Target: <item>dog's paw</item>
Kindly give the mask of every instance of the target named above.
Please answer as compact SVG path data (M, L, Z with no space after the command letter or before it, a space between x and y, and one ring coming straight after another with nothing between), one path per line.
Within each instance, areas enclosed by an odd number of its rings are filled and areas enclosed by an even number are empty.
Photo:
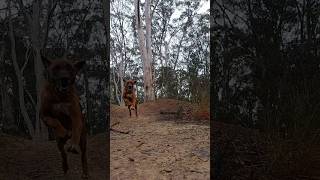
M70 145L68 149L67 150L67 151L72 153L75 154L79 154L79 151L76 145Z
M81 178L84 179L88 179L89 178L88 174L82 174Z
M68 130L66 134L67 139L68 138L71 138L72 134L72 131Z

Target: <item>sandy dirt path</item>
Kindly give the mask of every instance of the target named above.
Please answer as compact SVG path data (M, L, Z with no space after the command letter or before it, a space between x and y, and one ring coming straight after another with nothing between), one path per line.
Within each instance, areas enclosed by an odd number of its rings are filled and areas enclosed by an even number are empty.
M161 115L159 111L174 111L179 107L179 102L172 100L164 100L153 103L146 103L139 106L139 117L132 116L130 119L128 111L125 107L112 107L111 112L111 123L113 129L129 133L127 134L111 131L110 149L111 155L110 157L111 161L111 180L124 179L150 180L171 179L198 179L204 180L209 179L210 169L210 151L209 147L210 143L209 139L210 133L209 123L189 122L182 122L176 119L174 115Z

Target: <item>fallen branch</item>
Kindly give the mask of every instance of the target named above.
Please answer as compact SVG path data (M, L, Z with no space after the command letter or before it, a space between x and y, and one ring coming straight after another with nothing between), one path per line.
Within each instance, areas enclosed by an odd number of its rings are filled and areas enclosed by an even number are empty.
M142 141L140 144L135 147L137 148L144 144Z
M190 170L190 172L203 173L203 172L196 170Z
M130 131L124 131L118 130L111 128L110 127L110 131L112 131L124 134L129 134Z
M120 124L120 122L117 122L113 124L110 126L112 127L116 125Z

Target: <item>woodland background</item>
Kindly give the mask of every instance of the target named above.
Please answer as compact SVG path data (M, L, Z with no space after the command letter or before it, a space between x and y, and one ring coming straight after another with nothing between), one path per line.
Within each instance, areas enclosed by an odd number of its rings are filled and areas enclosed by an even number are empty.
M199 1L167 0L142 1L125 0L121 1L112 1L110 20L111 25L110 40L110 64L111 104L123 105L122 92L123 94L123 83L122 79L133 79L137 80L137 90L138 98L140 103L150 100L162 98L169 98L199 103L204 102L209 108L210 94L209 88L210 80L209 41L209 1L205 0ZM150 63L150 70L143 66ZM138 15L137 6L139 2L139 17ZM151 85L153 87L148 90L146 87ZM143 49L140 44L146 44ZM149 13L146 9L150 9ZM141 25L141 29L137 28Z
M211 44L213 49L212 58L212 81L213 111L215 119L238 124L248 127L252 127L264 129L276 129L280 127L305 128L319 128L320 98L319 89L320 81L319 77L320 71L320 2L316 0L216 0L212 3L211 16Z
M320 117L320 32L320 2L316 0L214 0L211 4L210 34L211 56L211 93L212 99L211 103L213 119L213 143L214 179L318 179L320 163L319 153L320 145L319 137Z
M138 80L137 89L139 102L161 98L172 98L199 103L203 102L209 106L209 14L209 1L185 1L175 0L165 1L161 0L149 1L110 1L110 32L108 30L107 13L108 1L99 1L95 0L81 1L25 0L8 0L0 2L0 46L0 72L1 76L0 132L24 136L37 140L46 139L48 135L48 130L39 118L39 92L44 79L43 72L44 68L40 59L40 53L46 54L50 59L64 55L77 60L85 60L87 65L80 73L77 83L84 113L86 113L89 130L89 135L106 131L109 102L122 105L123 101L121 96L123 88L123 79L132 78ZM147 45L143 48L139 46L141 34L145 35ZM139 16L137 16L137 3L139 3ZM139 17L139 27L137 32L137 17ZM147 6L150 10L147 14L145 10ZM144 62L149 62L149 66L144 66ZM147 92L145 85L151 87ZM110 42L106 41L110 33ZM109 46L110 48L110 65L109 62Z

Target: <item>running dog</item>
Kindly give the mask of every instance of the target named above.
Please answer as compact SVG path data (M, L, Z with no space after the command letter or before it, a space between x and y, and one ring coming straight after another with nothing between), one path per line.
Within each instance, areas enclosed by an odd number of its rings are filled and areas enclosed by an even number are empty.
M138 116L137 109L137 99L136 97L134 85L136 84L136 80L123 80L125 84L124 87L123 96L124 102L125 100L125 105L128 106L129 112L131 118L131 110L135 110L136 117Z
M65 174L67 173L68 169L67 156L64 147L68 139L71 139L71 145L67 150L70 152L77 154L79 153L78 148L80 146L83 175L83 179L88 177L88 174L86 149L87 143L87 135L84 116L81 111L79 95L77 95L75 85L75 78L80 69L85 65L85 61L71 62L65 57L59 58L54 60L50 60L47 58L42 56L42 61L45 67L45 71L46 81L45 81L41 91L41 98L40 117L47 126L53 128L57 140L58 148L61 153L62 159L62 167Z

